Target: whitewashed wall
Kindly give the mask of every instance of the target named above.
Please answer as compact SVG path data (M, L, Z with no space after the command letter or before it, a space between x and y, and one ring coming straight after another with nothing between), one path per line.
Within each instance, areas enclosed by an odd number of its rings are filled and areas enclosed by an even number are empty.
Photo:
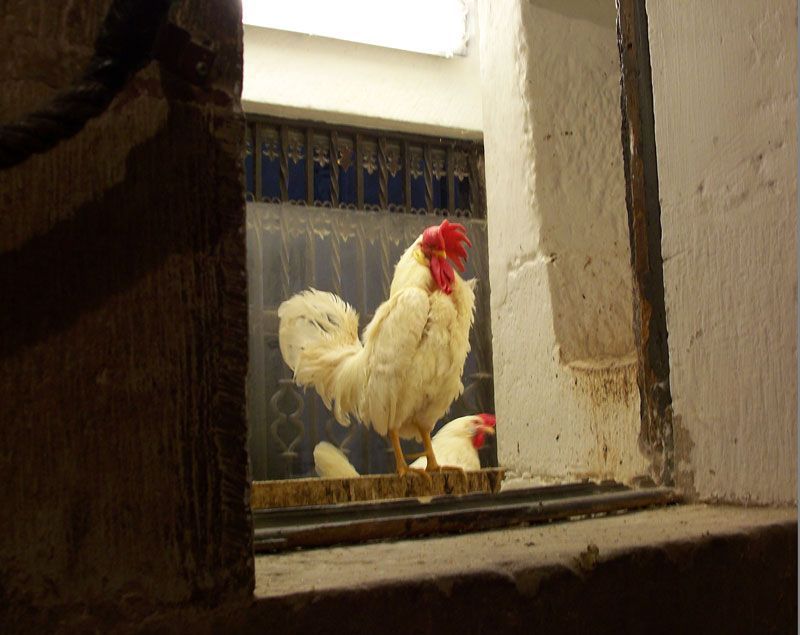
M664 266L670 360L680 481L701 498L764 503L796 502L797 394L797 125L797 4L792 0L707 1L678 2L648 1L662 213Z
M445 58L249 26L244 29L244 67L243 104L245 111L399 130L480 139L482 127L481 96L477 50L477 22L471 19L467 55Z
M620 135L619 70L613 0L483 0L480 4L481 60L488 209L496 407L502 428L498 436L499 461L519 474L558 479L589 475L626 479L647 473L647 464L637 447L640 424L632 331L631 276Z

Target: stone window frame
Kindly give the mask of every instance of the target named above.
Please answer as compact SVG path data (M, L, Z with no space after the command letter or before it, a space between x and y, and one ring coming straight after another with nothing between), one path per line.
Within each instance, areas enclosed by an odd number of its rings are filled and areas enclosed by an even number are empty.
M343 522L329 519L333 508L309 510L295 509L253 510L256 523L255 544L257 551L279 551L300 546L321 546L338 543L474 530L551 520L679 501L679 494L674 490L668 355L662 260L660 246L661 226L647 16L643 0L617 0L617 28L621 78L622 139L627 211L634 283L634 330L641 409L640 447L651 464L650 478L638 484L648 486L645 490L614 491L618 484L604 483L594 490L569 490L576 485L528 488L516 494L517 502L506 505L506 517L496 511L513 496L479 494L461 501L463 510L447 509L451 501L441 501L440 507L423 509L418 501L383 501L351 506ZM551 496L558 501L543 512L543 500ZM490 515L503 516L502 520L486 521Z

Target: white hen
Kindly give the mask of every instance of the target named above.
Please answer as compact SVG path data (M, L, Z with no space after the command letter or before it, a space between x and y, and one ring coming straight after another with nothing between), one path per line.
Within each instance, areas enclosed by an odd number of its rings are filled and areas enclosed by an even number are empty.
M436 457L442 464L458 467L464 470L479 470L481 466L478 451L485 445L486 435L495 433L495 415L483 414L470 416L460 417L443 426L432 438L432 443ZM421 456L409 466L413 468L427 468L427 456Z

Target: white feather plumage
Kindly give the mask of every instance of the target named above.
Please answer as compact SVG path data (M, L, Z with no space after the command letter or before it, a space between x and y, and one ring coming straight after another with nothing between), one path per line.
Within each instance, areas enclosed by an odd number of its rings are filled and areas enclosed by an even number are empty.
M355 310L335 295L311 289L296 295L279 307L279 343L284 359L293 371L296 384L315 388L340 423L348 426L352 415L384 436L390 429L397 430L402 438L419 438L420 429L429 432L463 390L461 375L469 347L469 332L474 316L474 281L466 282L456 274L451 295L445 294L436 287L428 267L415 258L413 253L420 243L420 237L405 252L396 266L389 297L378 309L358 341L358 316Z
M479 470L481 466L478 452L473 445L473 438L476 427L479 423L474 415L456 418L441 428L432 439L432 444L437 461L443 465L459 467L465 470ZM423 469L427 467L427 458L423 456L415 460L409 467Z
M343 452L332 444L324 441L317 444L314 449L313 454L315 466L315 470L318 476L324 478L350 478L359 476L359 474Z

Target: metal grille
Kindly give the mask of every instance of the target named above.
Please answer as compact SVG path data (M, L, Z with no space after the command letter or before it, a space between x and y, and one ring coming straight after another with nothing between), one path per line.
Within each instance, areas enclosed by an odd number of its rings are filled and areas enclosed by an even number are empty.
M385 132L272 119L250 117L248 126L246 176L249 201L278 203L285 202L325 207L474 218L485 218L485 200L482 145L477 142Z

